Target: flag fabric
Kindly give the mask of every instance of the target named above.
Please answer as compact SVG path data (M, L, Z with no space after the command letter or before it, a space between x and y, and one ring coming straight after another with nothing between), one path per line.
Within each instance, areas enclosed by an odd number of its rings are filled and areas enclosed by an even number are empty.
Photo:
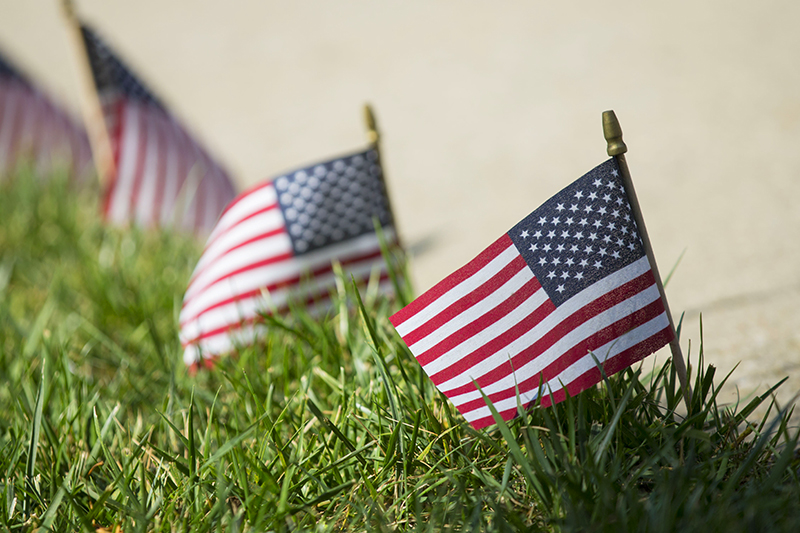
M188 285L180 315L180 338L185 349L184 362L192 367L252 342L263 331L262 314L285 311L294 303L305 305L312 312L324 312L329 306L336 279L331 262L339 261L347 280L352 275L361 285L375 278L381 291L392 291L375 226L377 220L389 245L396 243L394 224L377 151L371 148L366 151L338 158L284 174L243 193L228 206L211 234Z
M598 361L608 376L624 369L668 343L674 334L639 235L614 158L590 171L544 203L465 266L457 270L389 319L438 389L444 393L476 429L495 423L479 388L486 394L505 421L517 415L518 400L523 407L539 401L544 405L560 401L602 381Z
M105 194L104 212L107 219L118 224L134 223L144 226L178 227L208 234L226 205L235 197L235 188L229 175L223 170L153 94L131 71L96 33L85 26L80 26L98 94L102 104L116 169Z
M91 153L87 135L82 126L54 103L41 89L36 86L4 57L0 54L0 176L14 170L19 163L26 160L33 164L38 173L43 174L58 168L66 168L70 170L74 179L80 181L91 172Z

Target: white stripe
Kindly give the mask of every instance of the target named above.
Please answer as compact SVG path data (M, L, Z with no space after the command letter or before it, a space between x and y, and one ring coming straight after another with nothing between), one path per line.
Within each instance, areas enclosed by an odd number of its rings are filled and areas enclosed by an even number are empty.
M211 331L255 317L258 312L266 312L276 308L280 308L292 301L302 303L311 295L327 294L335 285L336 277L335 272L329 272L310 279L301 279L299 283L284 287L269 293L270 298L269 302L265 301L260 293L199 314L198 316L184 324L181 328L181 339L184 343L192 340L206 332ZM367 259L343 268L345 282L349 282L351 274L357 280L368 280L374 272L379 276L387 271L386 263L381 259ZM236 294L232 287L227 286L231 295Z
M156 187L161 178L158 171L159 162L163 146L159 141L158 129L159 131L158 119L149 112L146 126L147 130L145 160L142 173L139 180L140 185L136 199L136 203L133 207L135 219L140 226L147 227L153 220L153 212Z
M508 362L512 358L533 344L568 317L582 309L586 304L597 299L617 287L645 273L650 268L646 258L642 258L615 272L585 289L565 302L528 331L518 338L493 353L464 373L438 385L439 389L443 391L451 390L470 383L473 378L477 378ZM423 368L430 377L454 363L477 348L472 346L466 346L459 350L454 349ZM505 331L494 325L491 329L493 337L501 335ZM540 289L537 294L544 294L544 289ZM420 355L412 350L415 356Z
M175 127L174 122L167 120L164 131L165 139L164 143L166 156L165 175L164 182L161 194L161 204L156 206L159 210L159 221L162 226L168 224L171 220L171 218L178 186L178 168L180 155L176 139Z
M228 278L230 282L215 284L199 294L181 310L181 323L191 320L208 308L232 297L287 280L329 265L332 258L346 259L376 250L378 246L377 234L371 233L294 258L251 270ZM284 238L285 249L278 248L280 254L292 251L288 235L284 233L272 239ZM388 241L394 240L394 232L387 228L385 234ZM229 287L235 287L235 292Z
M542 387L544 394L549 394L562 389L562 385L567 386L587 372L597 367L592 352L600 363L606 362L622 352L644 341L669 325L665 312L649 321L589 353L564 370ZM484 406L462 414L469 422L492 415L488 407ZM517 404L517 395L494 403L494 407L500 412L516 408ZM539 388L537 387L526 391L520 390L519 399L523 407L538 397ZM525 378L518 376L516 382L522 382ZM481 397L479 392L476 397ZM484 389L484 393L489 394Z
M111 195L108 215L111 220L117 223L125 223L129 218L129 207L135 176L138 153L140 132L141 110L137 104L124 103L122 111L125 115L124 128L120 133L120 142L119 165L117 169L117 175Z
M213 262L207 263L202 271L197 272L196 277L192 279L184 297L184 301L189 301L199 292L205 289L221 277L229 273L266 260L288 252L283 242L288 238L284 231L272 236L258 239L213 258ZM266 213L263 218L278 218L277 223L281 222L279 213L275 213L268 217ZM255 229L260 231L262 229L257 227ZM272 229L280 229L280 226Z
M212 242L222 233L237 225L245 218L260 210L276 203L277 199L276 191L272 185L268 185L249 193L237 199L236 204L223 214L214 230L209 237L208 241Z
M440 296L418 312L396 327L399 334L403 337L436 316L453 303L482 285L508 264L520 255L514 245L510 244L507 248L500 253L474 274Z
M533 272L524 264L522 269L507 280L500 286L480 300L474 301L471 305L427 335L408 347L415 354L422 355L431 348L458 331L466 325L486 314L510 298L526 284L534 278Z
M600 330L626 317L645 306L661 298L657 286L654 284L647 289L619 303L580 325L561 337L543 352L524 364L514 369L515 373L510 374L491 384L486 385L483 389L486 394L491 394L514 386L515 381L520 382L537 375L575 346ZM484 361L468 370L470 375L460 375L438 386L444 392L469 383L474 379L479 380L481 376L497 368L498 364L491 366ZM480 393L475 391L450 398L458 404L481 397ZM503 350L500 355L506 355L501 364L505 363L531 344L517 346L515 350ZM495 361L501 361L498 356Z

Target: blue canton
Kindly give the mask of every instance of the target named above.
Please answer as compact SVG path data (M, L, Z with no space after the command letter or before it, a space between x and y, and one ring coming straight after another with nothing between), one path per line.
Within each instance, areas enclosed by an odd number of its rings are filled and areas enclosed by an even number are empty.
M122 94L131 99L150 104L160 108L165 109L159 101L133 74L117 57L103 40L94 31L83 25L81 29L95 82L98 92L102 96L106 94Z
M279 202L295 254L302 254L375 231L373 217L385 228L392 226L393 221L377 152L373 149L363 152L307 167L276 178L274 182Z
M644 251L623 186L616 161L612 158L589 172L555 195L510 230L508 234L554 304L558 306L590 285L644 256Z

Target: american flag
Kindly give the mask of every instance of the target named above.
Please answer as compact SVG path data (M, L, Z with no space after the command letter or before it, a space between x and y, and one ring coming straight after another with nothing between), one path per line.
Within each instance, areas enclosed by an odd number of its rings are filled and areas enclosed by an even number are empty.
M671 341L674 334L639 235L614 158L584 175L543 204L471 261L391 317L391 322L438 389L444 393L476 429L493 424L493 418L476 384L483 390L505 421L516 416L518 400L524 407L540 400L543 405L560 401L598 383L603 378L594 358L601 363L607 376L624 369Z
M101 100L114 156L116 171L106 192L104 211L107 220L122 224L133 222L143 226L173 226L207 234L213 227L223 209L235 197L235 188L229 176L187 132L165 107L122 62L103 40L85 26L80 26L98 94Z
M37 87L5 58L0 55L0 176L14 170L17 165L25 161L33 164L38 173L42 174L61 168L70 170L74 178L80 181L91 172L91 153L87 135L82 126L50 100L44 92Z
M188 285L180 315L180 338L185 349L184 362L190 366L211 361L218 356L253 341L263 329L262 314L285 311L294 303L306 305L311 312L321 312L328 308L336 279L332 266L334 260L340 263L349 282L351 274L359 284L376 278L380 291L391 291L391 284L375 227L376 219L389 245L396 243L394 224L377 151L371 148L366 151L338 158L284 174L243 193L228 206L211 234Z

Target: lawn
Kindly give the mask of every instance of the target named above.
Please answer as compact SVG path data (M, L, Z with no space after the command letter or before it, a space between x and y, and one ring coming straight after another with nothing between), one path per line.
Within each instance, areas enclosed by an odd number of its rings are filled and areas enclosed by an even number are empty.
M800 490L797 430L789 426L790 412L777 412L769 391L736 405L721 405L716 400L725 379L702 361L702 350L689 355L694 396L688 417L672 365L655 367L648 360L553 408L524 410L516 420L476 432L435 389L387 320L411 294L390 302L369 287L359 295L342 279L329 315L313 319L298 307L289 316L266 318L271 328L263 341L219 362L215 369L190 375L182 363L176 320L188 278L202 245L188 236L148 230L105 227L98 215L96 190L75 191L63 176L42 178L24 170L0 181L0 530L5 531L359 531L368 530L473 531L800 531ZM751 418L757 406L766 416Z

